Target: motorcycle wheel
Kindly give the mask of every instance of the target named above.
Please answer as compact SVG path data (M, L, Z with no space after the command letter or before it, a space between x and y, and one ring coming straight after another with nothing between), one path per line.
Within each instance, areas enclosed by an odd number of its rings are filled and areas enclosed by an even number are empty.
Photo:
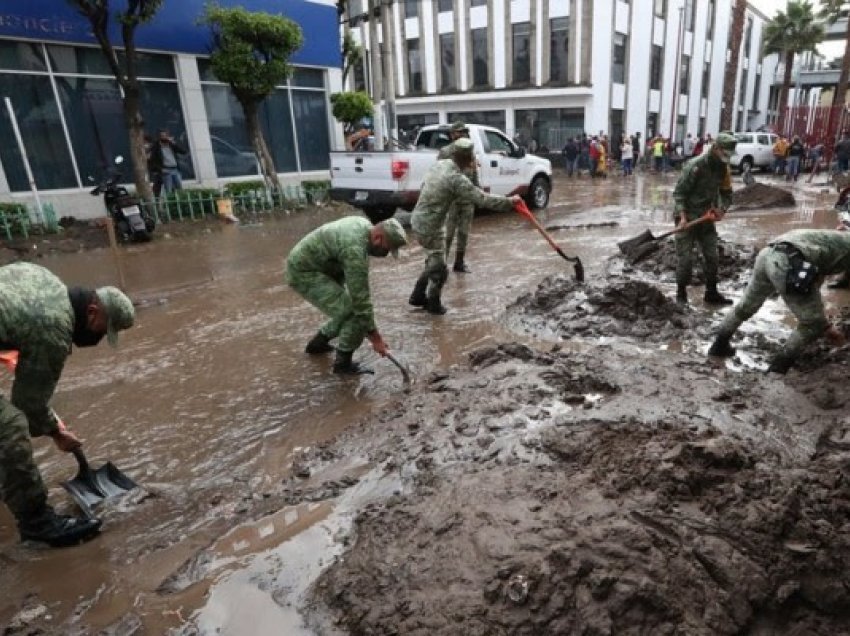
M115 227L117 236L119 241L124 242L128 242L131 238L131 231L129 225L126 220L122 220L117 222Z
M156 224L156 220L152 217L145 217L144 221L146 229L148 233L152 233L154 231Z
M146 230L140 230L133 233L132 237L134 242L147 242L151 240L151 234Z

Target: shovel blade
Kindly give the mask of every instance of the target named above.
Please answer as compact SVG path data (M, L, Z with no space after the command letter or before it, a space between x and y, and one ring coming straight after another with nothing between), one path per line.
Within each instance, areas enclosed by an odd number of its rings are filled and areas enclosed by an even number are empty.
M71 480L61 484L71 496L85 514L92 516L92 511L106 499L122 495L138 487L135 482L110 462L108 462L96 470L81 471Z
M660 245L660 241L654 241L635 246L631 251L626 254L626 258L630 264L635 264L659 249Z
M622 253L627 256L639 246L650 242L654 242L656 238L649 229L648 229L640 234L629 239L619 242L618 246Z

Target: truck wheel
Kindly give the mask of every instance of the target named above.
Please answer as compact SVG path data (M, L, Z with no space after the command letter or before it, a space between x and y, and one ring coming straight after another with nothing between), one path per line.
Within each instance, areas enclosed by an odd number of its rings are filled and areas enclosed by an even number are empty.
M527 202L532 208L539 209L543 209L548 205L550 192L550 186L548 180L543 177L535 177L532 182L527 195Z
M748 165L751 172L753 165L753 159L748 156L743 158L741 162L738 170L742 173L746 171Z
M362 211L373 224L375 224L393 217L397 208L393 207L370 207L368 208L363 208Z

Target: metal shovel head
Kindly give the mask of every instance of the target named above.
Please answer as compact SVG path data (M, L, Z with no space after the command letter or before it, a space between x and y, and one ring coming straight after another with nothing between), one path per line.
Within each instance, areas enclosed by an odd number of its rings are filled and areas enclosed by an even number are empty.
M635 248L646 243L653 242L657 239L648 228L640 234L629 239L619 242L618 246L622 253L627 256L636 249Z
M136 483L113 464L109 462L98 468L93 470L85 463L80 462L80 468L77 474L72 480L64 482L62 485L86 514L91 515L92 510L106 499L122 495L138 487Z

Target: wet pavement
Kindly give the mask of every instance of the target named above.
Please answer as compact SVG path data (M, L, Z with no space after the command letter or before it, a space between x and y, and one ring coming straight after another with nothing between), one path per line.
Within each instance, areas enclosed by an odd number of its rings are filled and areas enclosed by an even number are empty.
M59 551L17 544L11 517L0 509L0 627L20 618L22 609L30 610L41 633L150 633L305 634L332 633L327 626L303 623L296 606L308 584L343 546L336 540L351 523L354 508L392 488L371 478L369 461L356 453L336 460L335 473L321 475L320 484L341 484L337 499L318 492L313 503L293 502L285 488L311 476L299 473L299 458L358 423L383 418L385 405L403 391L398 370L363 346L357 354L375 367L376 375L344 380L330 374L330 358L306 357L302 348L322 319L283 283L283 259L293 244L311 229L341 214L339 210L324 209L167 239L165 226L154 243L122 249L121 262L129 294L140 303L136 328L122 335L119 349L76 350L68 362L52 406L83 439L93 465L110 459L145 488L104 511L104 535L88 545ZM534 342L534 335L516 332L504 309L551 274L573 272L529 225L514 215L486 214L475 219L468 260L473 274L450 277L444 299L451 312L438 319L408 307L406 300L424 258L420 247L404 250L400 259L373 260L371 281L378 325L390 347L408 361L418 377L465 362L470 351L507 339ZM569 180L558 174L550 208L539 215L544 226L566 226L552 232L566 253L581 255L589 280L604 277L618 241L649 228L656 233L671 228L673 176ZM721 237L754 247L789 229L835 227L834 190L821 179L814 185L798 184L793 188L797 206L731 213L719 228ZM68 283L116 284L115 265L107 249L39 259ZM68 505L58 483L74 474L74 463L38 439L36 455L55 504ZM785 315L780 303L772 303L746 328L750 333ZM828 305L846 300L846 294L826 292ZM671 296L672 281L657 284Z

